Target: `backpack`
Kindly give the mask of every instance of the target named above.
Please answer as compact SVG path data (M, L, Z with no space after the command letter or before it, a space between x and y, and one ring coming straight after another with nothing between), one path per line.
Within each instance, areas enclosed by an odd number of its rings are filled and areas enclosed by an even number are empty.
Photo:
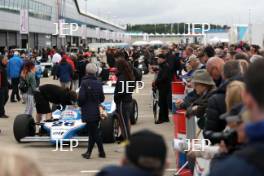
M27 82L26 79L25 79L21 77L20 79L19 88L22 93L26 93L28 91L29 87Z

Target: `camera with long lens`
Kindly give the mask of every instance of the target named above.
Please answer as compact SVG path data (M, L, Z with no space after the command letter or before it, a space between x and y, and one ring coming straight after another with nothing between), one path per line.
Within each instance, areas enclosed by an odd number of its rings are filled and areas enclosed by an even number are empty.
M225 145L229 148L235 147L238 143L238 135L236 131L237 130L232 129L228 129L230 130L227 130L223 132L214 132L211 134L211 138L210 140L214 143L221 143L219 142L224 141Z

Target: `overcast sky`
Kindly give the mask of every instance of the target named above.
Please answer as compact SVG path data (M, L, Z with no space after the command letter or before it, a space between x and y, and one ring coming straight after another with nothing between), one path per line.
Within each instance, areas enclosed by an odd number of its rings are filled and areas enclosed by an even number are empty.
M211 23L224 24L247 24L249 21L249 9L251 9L251 18L253 23L264 23L264 0L87 0L87 7L85 7L84 0L79 0L82 7L81 8L85 10L86 9L91 13L118 21L123 21L123 23L133 24L144 23L162 23L185 22Z

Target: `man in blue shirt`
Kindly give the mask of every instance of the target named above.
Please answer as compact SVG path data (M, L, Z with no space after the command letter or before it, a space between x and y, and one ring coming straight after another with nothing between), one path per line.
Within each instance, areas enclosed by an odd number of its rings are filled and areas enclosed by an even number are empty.
M7 70L8 78L11 79L12 91L11 98L11 102L15 102L22 100L21 99L19 93L18 84L19 86L20 76L23 66L23 61L20 57L18 52L15 52L11 58L10 59L7 66ZM15 95L17 100L17 101L15 99Z

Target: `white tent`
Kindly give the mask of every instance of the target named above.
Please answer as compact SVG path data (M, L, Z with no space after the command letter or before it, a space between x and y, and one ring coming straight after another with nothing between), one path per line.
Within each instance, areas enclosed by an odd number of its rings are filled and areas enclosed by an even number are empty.
M149 42L145 41L137 41L132 44L134 46L140 46L149 45Z
M228 43L229 41L229 39L223 38L215 37L210 39L209 38L209 43L214 43L223 42Z
M165 43L159 40L153 40L155 41L150 41L149 44L152 45L163 45Z

